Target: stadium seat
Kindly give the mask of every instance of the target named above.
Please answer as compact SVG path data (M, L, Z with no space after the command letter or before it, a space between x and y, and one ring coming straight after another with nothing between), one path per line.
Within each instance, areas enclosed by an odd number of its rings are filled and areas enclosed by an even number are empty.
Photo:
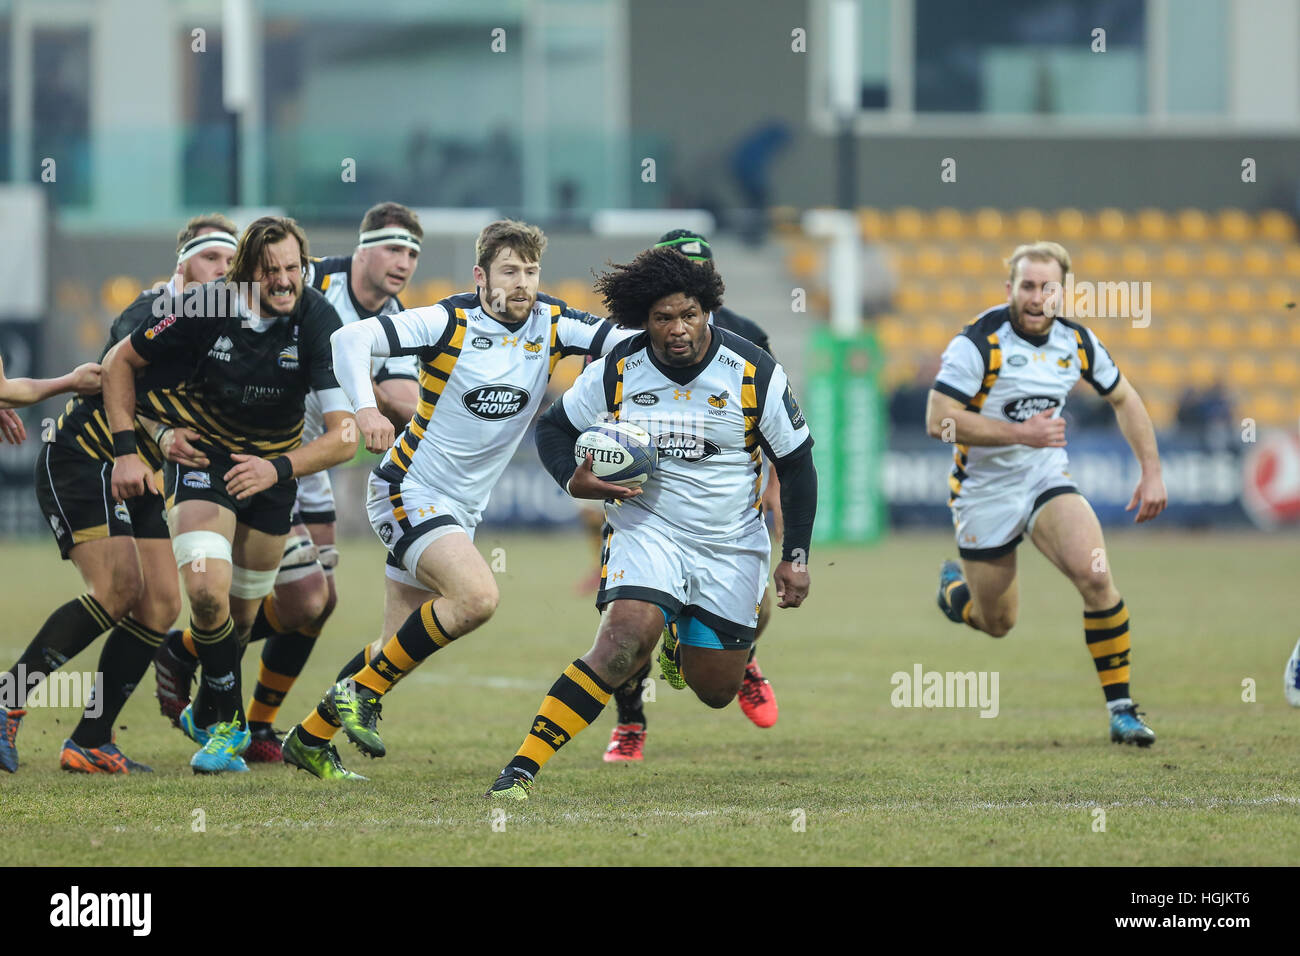
M1297 317L1294 311L1297 295L1297 290L1293 285L1281 282L1276 282L1268 285L1262 307L1271 310L1287 311L1291 321L1296 323Z
M1235 409L1240 416L1253 418L1258 426L1273 427L1286 423L1290 416L1290 402L1284 396L1267 389L1261 389L1246 393Z
M952 269L952 257L944 252L940 246L926 244L916 246L912 267L916 276L930 278L942 277L950 274Z
M1196 388L1203 389L1209 386L1220 378L1219 364L1199 352L1192 355L1186 364L1186 384Z
M786 255L786 268L792 277L801 281L809 280L819 275L821 270L821 257L815 246L810 243L799 243Z
M879 317L875 324L878 338L881 344L886 350L902 352L910 345L909 325L905 320L894 314L887 314Z
M1277 258L1269 247L1256 245L1249 247L1242 252L1242 271L1244 275L1253 278L1260 278L1272 276L1278 267ZM1296 250L1298 257L1300 257L1300 250Z
M1040 210L1033 208L1023 208L1016 211L1015 216L1015 234L1018 242L1034 242L1044 238L1045 218Z
M1281 270L1284 275L1296 279L1300 279L1300 248L1294 246L1290 246L1284 249L1282 259Z
M1106 281L1114 270L1114 261L1105 249L1097 246L1089 246L1075 258L1072 264L1072 268L1077 278L1089 281Z
M1252 239L1254 232L1254 223L1250 215L1238 208L1223 208L1216 216L1216 230L1220 238L1231 242L1238 243Z
M1143 396L1143 402L1156 428L1161 429L1169 427L1173 423L1176 406L1174 402L1160 393Z
M933 296L927 291L928 285L915 281L905 281L900 283L895 293L895 304L899 312L905 314L921 313L929 310L933 303Z
M1154 242L1163 242L1168 239L1170 231L1169 217L1163 210L1156 208L1144 208L1138 211L1136 218L1137 236L1145 241Z
M960 210L949 207L941 207L934 212L931 221L933 233L939 239L950 241L960 241L967 239L968 231L965 217Z
M1239 352L1230 359L1228 366L1228 381L1235 387L1244 387L1253 386L1260 381L1259 368L1253 356L1248 353Z
M987 256L981 246L971 245L962 246L957 254L956 271L959 275L977 279L997 271L1001 268L1001 264Z
M1130 245L1123 248L1120 259L1120 265L1121 277L1123 281L1142 281L1148 279L1153 265L1146 251L1142 246Z
M1207 323L1204 341L1211 348L1221 350L1231 350L1235 348L1238 342L1237 325L1231 321L1221 318L1215 318Z
M1152 282L1149 305L1154 322L1156 316L1168 314L1174 307L1175 298L1171 282L1155 277Z
M105 311L114 315L120 314L139 296L144 286L137 277L126 275L109 276L102 284L100 291L101 304Z
M881 241L889 237L888 227L889 220L886 214L879 209L871 207L865 207L858 210L858 222L861 236L868 241Z
M1190 276L1192 272L1192 258L1183 248L1174 246L1166 248L1162 251L1159 264L1160 268L1167 276L1178 278Z
M1097 233L1100 238L1110 241L1120 241L1129 238L1129 227L1126 217L1121 210L1113 208L1104 208L1097 214Z
M1295 349L1300 349L1300 321L1293 313L1285 316L1286 342L1287 347Z
M1206 245L1197 271L1202 278L1227 278L1236 274L1238 270L1238 264L1236 258L1227 247L1220 245Z
M1146 380L1154 385L1169 388L1179 385L1183 382L1183 368L1182 364L1165 355L1158 355L1146 366Z
M1300 387L1300 361L1295 356L1287 354L1278 354L1273 356L1272 360L1269 365L1268 378L1273 385L1293 389Z
M895 239L914 241L926 237L928 224L926 218L922 212L914 207L899 207L892 212L892 234Z
M1275 209L1261 211L1257 216L1256 225L1259 238L1277 241L1291 242L1296 239L1297 232L1294 218L1286 213Z
M459 291L449 279L428 279L412 285L409 292L402 296L403 304L409 307L418 307L431 305Z
M1195 281L1183 286L1181 301L1184 308L1197 313L1207 313L1213 311L1217 307L1218 297L1213 288L1207 282Z
M917 339L925 352L937 355L945 348L962 326L960 319L956 321L937 318L928 318L921 322Z
M939 284L936 305L941 312L952 314L964 314L969 311L967 289L965 283L958 280L948 280Z
M1167 318L1158 324L1163 331L1165 342L1171 347L1182 350L1194 351L1199 347L1201 340L1201 327L1199 323L1195 323L1184 317ZM1157 325L1156 321L1153 317L1153 325Z
M1208 218L1202 210L1189 208L1180 210L1176 217L1177 227L1177 235L1172 238L1184 241L1203 241L1210 237L1210 226Z
M1245 340L1248 345L1254 348L1265 350L1273 349L1278 345L1281 339L1277 325L1270 317L1260 317L1250 322Z
M977 237L989 241L999 241L1004 238L1005 222L1003 215L999 210L990 208L981 208L976 212L974 220L974 230Z
M1223 298L1224 307L1230 312L1245 313L1253 311L1257 306L1258 300L1255 286L1245 282L1232 282L1226 286Z
M1088 225L1087 218L1082 211L1076 208L1067 207L1057 211L1053 221L1052 228L1057 240L1063 243L1067 243L1085 238L1088 233Z

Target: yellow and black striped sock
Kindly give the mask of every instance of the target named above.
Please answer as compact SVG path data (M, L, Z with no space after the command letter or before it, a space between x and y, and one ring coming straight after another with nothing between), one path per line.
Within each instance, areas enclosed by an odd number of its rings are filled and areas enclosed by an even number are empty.
M353 678L359 672L368 664L371 656L371 644L367 644L344 665L337 676L337 680L341 681Z
M505 768L523 770L531 777L566 743L596 719L609 701L613 692L582 660L575 660L563 673L551 688L516 755Z
M340 728L331 711L322 700L299 725L299 736L308 746L319 746L329 741ZM368 644L346 664L337 677L337 682L352 678L369 662L372 647Z
M381 652L367 663L354 677L355 682L382 696L404 675L437 650L449 645L456 638L446 633L433 608L437 599L426 602L409 617L386 642Z
M258 682L253 692L247 711L250 724L271 726L285 698L304 668L315 644L320 629L283 632L278 629L278 622L271 618L271 611L265 601L263 606L268 612L266 616L274 630L264 645L260 661Z
M971 614L973 607L969 586L963 578L949 583L946 589L946 598L949 604L969 626L974 626L971 622Z
M1088 648L1093 658L1107 702L1129 698L1131 636L1129 632L1129 615L1122 599L1113 607L1106 610L1084 612L1085 635Z

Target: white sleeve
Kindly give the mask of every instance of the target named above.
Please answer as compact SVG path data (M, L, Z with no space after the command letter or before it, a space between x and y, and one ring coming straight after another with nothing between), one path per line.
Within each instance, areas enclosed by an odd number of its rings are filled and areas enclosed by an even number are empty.
M342 388L331 388L316 391L317 398L322 413L341 411L351 414L352 407L347 396Z
M772 374L760 414L759 432L773 459L782 459L802 447L811 437L807 423L790 386L784 369L778 363Z
M382 315L365 321L378 323L386 337L388 347L374 355L395 356L409 355L438 346L446 333L449 322L448 312L441 304L407 310L391 315Z
M1093 354L1092 367L1084 377L1090 382L1100 395L1106 395L1113 391L1118 383L1121 374L1111 355L1092 330L1084 328L1085 333L1091 341Z
M598 359L587 366L561 398L565 415L573 426L581 432L592 425L609 419L609 410L605 401L604 386L604 377L605 359Z
M377 318L370 318L343 326L334 332L330 338L335 377L352 404L351 411L359 411L368 407L377 407L371 377L371 355L388 356L388 341L384 330Z
M978 393L982 385L985 373L983 360L976 345L965 335L958 335L949 344L942 354L941 365L934 384L935 389L955 399L968 401Z

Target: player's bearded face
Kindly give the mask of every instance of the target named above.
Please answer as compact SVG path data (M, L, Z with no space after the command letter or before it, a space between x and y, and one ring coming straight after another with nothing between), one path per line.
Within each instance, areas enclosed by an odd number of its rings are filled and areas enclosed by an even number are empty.
M1046 334L1060 309L1061 285L1064 279L1060 265L1054 260L1044 261L1021 259L1017 264L1017 274L1014 282L1008 282L1009 308L1013 325L1018 329L1034 335Z
M398 296L405 288L414 274L418 264L419 252L403 245L387 245L367 248L359 251L356 257L363 260L363 269L367 283L376 291L388 296Z
M296 238L290 236L265 248L261 265L254 277L258 284L260 309L262 316L288 315L293 311L302 293L303 279L300 248Z
M535 305L540 281L540 263L524 261L513 248L503 247L491 263L486 273L479 267L475 266L475 277L486 298L484 304L494 316L501 317L510 322L520 322L526 319Z
M646 328L657 359L671 366L689 366L700 362L712 339L707 314L696 299L679 292L658 300L651 306Z

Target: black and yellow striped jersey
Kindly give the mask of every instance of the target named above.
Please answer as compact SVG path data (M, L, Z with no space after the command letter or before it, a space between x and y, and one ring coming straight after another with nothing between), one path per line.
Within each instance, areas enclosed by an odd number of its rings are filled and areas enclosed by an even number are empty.
M62 448L83 453L98 461L113 463L112 436L100 394L86 396L75 396L69 400L57 420L52 443ZM164 393L182 386L184 376L169 368L149 366L137 380L137 414L151 415L152 402L159 400ZM129 334L146 318L151 319L150 305L153 299L143 294L113 322L109 337L100 355L100 362L110 349ZM148 430L137 421L136 430L138 451L143 460L155 470L162 466L162 455Z
M219 315L151 315L131 332L131 344L146 361L184 375L183 385L148 394L139 404L142 412L167 424L192 428L201 435L195 446L227 453L244 453L268 457L289 452L301 444L306 394L338 388L332 369L330 335L342 325L335 310L317 290L306 286L293 312L281 318L263 319L248 315L242 308L213 310ZM205 298L221 306L225 297L219 294Z

